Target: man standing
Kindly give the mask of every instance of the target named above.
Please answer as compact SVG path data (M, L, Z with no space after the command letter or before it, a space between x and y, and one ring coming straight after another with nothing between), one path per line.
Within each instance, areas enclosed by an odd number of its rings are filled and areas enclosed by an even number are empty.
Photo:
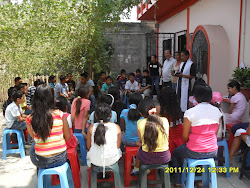
M180 78L178 78L177 92L177 96L180 102L180 106L183 113L184 112L188 109L188 101L191 90L191 85L190 83L192 79L196 77L196 69L195 65L191 60L189 57L189 51L185 50L184 49L181 53L181 58L183 62L181 63L179 71L174 75Z
M77 83L76 88L76 93L77 95L77 90L82 87L87 87L89 91L89 99L91 102L90 110L89 112L90 114L94 111L95 107L95 98L93 94L93 87L92 87L90 82L88 82L88 75L87 73L83 73L82 75L81 73L81 77L79 82Z
M168 87L166 86L172 87L171 79L172 79L171 71L173 70L173 65L176 61L172 56L170 50L166 50L165 49L164 54L166 58L166 60L164 62L162 72L163 70L163 87Z

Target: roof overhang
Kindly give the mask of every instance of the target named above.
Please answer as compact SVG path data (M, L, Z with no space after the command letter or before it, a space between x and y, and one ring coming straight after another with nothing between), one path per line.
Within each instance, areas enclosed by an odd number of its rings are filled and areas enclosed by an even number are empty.
M142 2L138 7L137 11L139 20L155 20L159 23L160 23L171 17L185 9L199 1L200 0L159 0L157 1L152 1L155 3L147 3L147 0L144 4L142 0Z

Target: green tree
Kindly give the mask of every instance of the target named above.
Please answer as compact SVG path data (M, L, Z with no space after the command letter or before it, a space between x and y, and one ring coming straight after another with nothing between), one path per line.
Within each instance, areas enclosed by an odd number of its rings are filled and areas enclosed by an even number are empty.
M7 74L12 73L24 76L28 74L48 74L60 71L61 72L75 71L80 72L87 68L97 71L109 69L109 60L112 53L112 47L105 36L105 29L112 26L119 21L121 14L125 14L124 11L126 9L130 10L133 6L139 3L139 0L85 0L81 1L69 0L29 0L19 4L14 4L8 3L0 6L0 60Z

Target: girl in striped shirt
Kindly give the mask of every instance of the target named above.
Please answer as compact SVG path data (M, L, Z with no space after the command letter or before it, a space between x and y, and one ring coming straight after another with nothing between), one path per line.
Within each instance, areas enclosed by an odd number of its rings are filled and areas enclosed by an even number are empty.
M71 137L69 126L67 120L65 116L63 116L63 112L54 108L54 91L48 86L44 85L40 85L37 89L35 93L33 98L32 111L31 115L27 117L26 121L28 130L34 141L31 147L30 154L31 160L33 164L39 168L50 168L54 167L59 166L65 163L67 159L66 143Z

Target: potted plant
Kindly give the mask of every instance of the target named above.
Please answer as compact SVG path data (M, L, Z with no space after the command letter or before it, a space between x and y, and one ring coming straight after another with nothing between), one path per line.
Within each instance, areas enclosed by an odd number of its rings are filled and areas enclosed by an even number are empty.
M237 67L234 71L234 73L232 75L234 80L237 80L241 85L241 90L242 94L246 97L247 101L250 99L250 68L248 67L243 68Z

